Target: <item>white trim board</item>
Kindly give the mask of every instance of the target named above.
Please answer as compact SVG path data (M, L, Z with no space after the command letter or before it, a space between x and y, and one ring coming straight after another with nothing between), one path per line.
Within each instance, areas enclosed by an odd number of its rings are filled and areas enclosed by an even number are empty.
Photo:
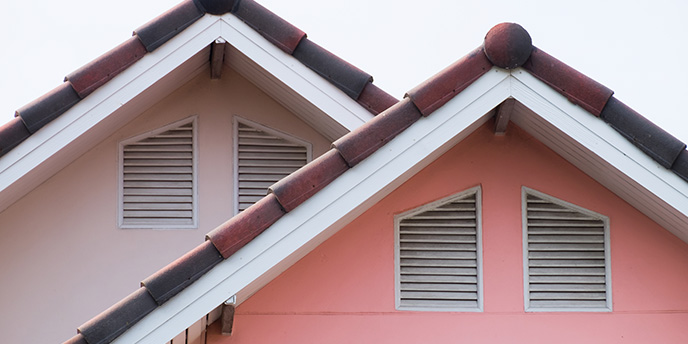
M311 108L318 109L310 121L322 117L322 123L311 123L314 127L326 131L328 136L339 136L363 124L373 116L358 103L294 58L280 50L232 14L227 14L221 17L206 15L178 34L153 52L148 54L41 129L32 135L0 159L0 211L5 209L28 192L99 142L100 138L105 137L143 111L139 108L134 113L126 106L140 95L154 87L161 87L158 82L191 60L193 64L182 76L173 81L188 80L188 73L198 73L209 60L195 57L217 39L221 38L250 58L277 80L292 88ZM58 154L62 155L58 161L46 162ZM116 111L126 111L115 116L111 116Z

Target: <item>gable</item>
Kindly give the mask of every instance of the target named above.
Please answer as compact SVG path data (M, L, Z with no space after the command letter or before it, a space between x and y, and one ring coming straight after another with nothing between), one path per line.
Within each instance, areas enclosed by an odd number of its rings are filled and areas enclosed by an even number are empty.
M64 83L17 111L17 117L0 128L0 171L3 175L0 185L0 209L4 209L58 170L89 149L102 138L132 119L132 108L136 114L142 108L147 108L199 73L211 60L210 51L222 52L213 61L214 70L229 66L239 71L284 106L332 140L360 125L397 101L372 84L372 77L306 38L303 32L253 1L245 1L234 6L232 1L196 1L186 0L162 15L137 29L133 37L75 72L68 75ZM216 6L220 4L221 12L209 11L203 6Z
M73 324L82 323L125 296L130 289L158 269L204 240L205 233L225 221L234 211L233 181L233 122L235 114L292 135L312 144L314 154L319 155L329 148L330 141L234 70L227 67L222 80L210 80L204 72L181 86L174 92L138 115L128 123L31 191L0 214L0 257L3 271L7 272L6 288L16 291L0 295L4 303L3 314L13 314L18 317L29 317L38 292L46 298L43 304L60 311L61 316L44 326L46 336L68 338L74 334ZM136 228L118 229L118 156L121 142L193 116L197 117L199 222L197 226L180 230L171 230L167 227L156 230ZM25 338L34 330L32 322L20 322L13 327L12 334ZM35 216L37 209L41 209L40 216Z
M573 341L613 341L621 336L642 342L652 337L669 343L688 339L681 323L686 320L684 313L669 315L671 311L688 307L688 299L682 291L688 286L688 276L674 272L688 270L688 245L664 229L518 127L511 124L505 137L494 136L490 122L434 161L268 284L237 308L232 342L272 342L277 339L289 342L318 341L341 342L377 340L381 342L418 341L442 342L458 337L468 340L526 342L537 332L539 341L559 341L563 333ZM524 310L521 188L523 184L609 216L611 225L611 267L615 314L596 316L581 316L575 313L560 313L553 317L546 314L526 314ZM485 311L476 313L396 311L394 303L394 215L477 186L482 187L484 282ZM571 327L586 327L591 331L571 331ZM230 337L223 337L212 343L225 343ZM358 329L342 334L342 329Z

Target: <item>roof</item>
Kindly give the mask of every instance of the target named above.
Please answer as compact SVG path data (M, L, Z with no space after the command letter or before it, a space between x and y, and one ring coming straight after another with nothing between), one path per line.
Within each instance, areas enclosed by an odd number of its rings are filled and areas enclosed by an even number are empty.
M377 114L396 102L397 100L373 84L373 77L345 61L308 39L305 33L252 0L185 0L170 10L135 30L133 37L65 77L64 83L16 111L15 118L0 127L0 156L3 156L40 129L54 120L112 79L148 54L154 51L208 13L212 15L223 15L229 12L239 18L281 50L290 55L324 78L373 114Z
M292 230L295 223L287 221L288 215L301 216L306 212L325 213L324 208L308 209L299 206L313 198L310 207L315 208L316 195L331 184L348 183L346 188L367 187L358 179L364 170L380 167L360 167L372 154L384 154L380 148L389 144L394 138L415 128L408 141L421 140L416 134L425 130L422 118L459 118L461 112L476 105L474 91L465 91L470 87L482 87L483 92L498 92L500 101L513 97L514 91L503 92L498 88L515 73L533 88L545 85L571 103L557 103L563 110L583 113L583 127L593 127L590 132L601 133L604 144L610 147L621 146L620 152L605 153L604 160L619 154L631 159L642 169L656 174L682 192L688 189L688 154L686 145L667 133L615 98L611 90L577 71L532 45L531 37L519 24L503 23L492 28L485 37L484 44L407 93L404 98L361 127L333 142L331 150L272 186L268 195L246 210L207 234L208 240L143 281L140 288L123 300L78 328L79 333L68 343L99 343L113 340L151 312L164 309L172 297L188 289L197 280L216 267L221 270L211 278L227 284L227 274L232 264L231 257L283 218L285 228ZM469 110L481 115L475 118L460 118L462 128L451 128L443 122L434 124L459 141L462 134L483 123L492 105L485 104L486 110ZM549 142L574 142L582 147L571 148L560 145L561 152L578 149L588 155L598 155L599 148L585 146L571 129L554 123L552 133L574 138L563 140L541 136L541 140ZM621 163L613 162L594 173L607 173L613 168L618 168L631 180L642 179L624 169ZM343 201L352 203L345 216L352 216L364 205L359 201ZM619 136L637 148L647 159L640 157L619 140ZM263 241L253 247L261 246L261 254L276 244ZM273 259L294 261L298 259L286 254ZM434 153L423 151L415 154L425 160ZM688 219L686 209L680 209L679 214L683 223ZM688 233L673 231L685 242ZM463 105L462 111L447 110L451 101L455 109ZM654 195L670 191L656 190L646 185ZM524 126L533 125L531 120L521 119ZM377 165L393 165L391 159ZM466 96L458 106L458 95ZM518 102L528 103L527 99L517 97ZM613 184L607 184L612 190L620 193ZM243 254L238 260L249 260ZM410 169L398 173L413 173ZM403 150L391 147L384 150ZM518 111L532 111L522 107ZM386 189L389 183L378 187ZM181 309L180 305L167 307ZM681 201L688 197L684 192ZM437 143L445 145L454 141ZM246 284L254 283L248 278Z

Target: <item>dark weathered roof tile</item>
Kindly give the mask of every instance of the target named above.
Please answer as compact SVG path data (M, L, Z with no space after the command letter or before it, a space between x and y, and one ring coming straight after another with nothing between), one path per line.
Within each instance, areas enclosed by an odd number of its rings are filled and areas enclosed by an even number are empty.
M32 134L54 119L68 110L80 100L79 96L72 87L70 82L65 82L56 88L18 110L15 115L21 118L27 128Z
M398 102L398 99L390 95L375 85L371 82L368 82L356 101L363 106L370 112L376 115L382 112Z
M109 343L158 306L155 301L145 288L139 288L139 289L97 316L82 325L78 328L78 332L84 337L89 344L100 344Z
M207 237L221 254L225 258L229 257L274 223L286 213L273 194L269 194L242 212L233 217L229 220L207 234Z
M233 9L241 0L193 0L197 7L204 12L215 15L221 15L232 11Z
M684 151L680 152L674 163L672 167L672 171L688 182L688 151L684 150Z
M685 150L686 145L648 120L638 113L614 97L611 97L601 113L600 117L630 141L644 152L662 165L667 168L671 168L678 155Z
M349 166L353 167L392 139L423 116L410 99L405 98L368 122L337 140L333 144L345 160Z
M310 163L272 185L269 189L271 193L275 195L277 199L284 209L289 212L309 198L343 173L349 168L346 162L336 149L331 149Z
M364 72L306 38L303 38L293 52L293 56L301 62L333 84L353 99L357 99L367 84L373 81L372 76Z
M291 55L299 44L299 43L307 34L259 4L251 0L241 0L233 13L244 21L268 40L282 50Z
M74 72L67 76L64 80L70 82L80 98L84 98L96 89L101 86L140 59L146 54L146 49L137 37L131 37L130 39Z
M1 156L8 152L31 135L29 131L26 127L23 121L18 117L16 117L11 120L0 127L0 156Z
M165 302L199 278L217 264L222 261L222 257L210 241L206 241L162 269L147 278L141 283L148 291L159 305Z
M204 13L196 6L192 0L186 0L173 8L135 30L135 34L141 41L148 52L152 52L170 39L202 17Z
M559 92L573 102L594 115L599 116L601 112L608 100L612 96L613 91L601 84L581 73L541 50L533 47L530 58L523 66L536 77L544 82Z
M481 47L473 51L408 92L407 95L414 103L423 115L427 116L443 105L488 71L492 67L492 63L486 57Z

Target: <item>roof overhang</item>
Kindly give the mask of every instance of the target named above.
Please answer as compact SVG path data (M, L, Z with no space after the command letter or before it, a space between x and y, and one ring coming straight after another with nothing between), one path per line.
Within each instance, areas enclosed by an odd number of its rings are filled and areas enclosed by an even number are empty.
M305 255L487 121L494 113L493 109L510 97L517 101L512 118L515 123L573 164L684 241L688 242L688 183L650 158L612 128L522 69L508 70L493 68L428 117L419 120L369 157L342 175L298 207L285 215L264 232L169 301L159 307L118 338L114 343L151 343L164 342L230 297L236 295L238 304L242 302Z
M339 89L294 58L275 46L237 17L230 13L222 16L206 15L181 32L151 53L149 53L60 116L32 135L0 159L0 211L5 209L34 188L106 137L192 78L206 69L209 62L209 45L219 39L228 42L225 64L233 68L329 139L333 140L361 125L373 117L371 113Z

